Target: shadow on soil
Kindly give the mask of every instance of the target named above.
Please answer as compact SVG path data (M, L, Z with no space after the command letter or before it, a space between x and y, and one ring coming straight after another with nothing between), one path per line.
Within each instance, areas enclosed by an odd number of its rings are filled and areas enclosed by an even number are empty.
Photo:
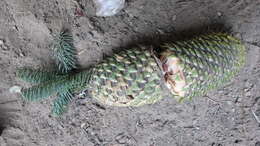
M4 111L0 106L0 135L1 137L2 133L4 130L6 126L6 122L8 117L5 112L2 111Z
M143 36L142 35L138 41L128 43L125 47L125 48L129 48L136 47L137 43L138 44L146 46L153 46L156 48L160 48L159 46L165 43L168 43L176 41L189 39L195 36L199 36L199 35L211 33L216 32L229 33L229 35L232 31L232 28L223 23L215 23L213 24L206 24L202 26L197 26L190 28L188 28L182 31L174 31L164 34L160 35L156 34L152 34Z

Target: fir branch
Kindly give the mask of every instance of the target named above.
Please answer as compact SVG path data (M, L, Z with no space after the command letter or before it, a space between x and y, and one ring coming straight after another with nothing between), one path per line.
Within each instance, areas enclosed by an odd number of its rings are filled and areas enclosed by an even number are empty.
M77 67L76 49L73 43L73 39L71 33L67 30L62 30L59 35L55 37L54 52L54 56L56 60L58 68L61 73L67 73L76 68L78 68Z
M56 79L47 81L42 83L38 85L36 85L30 88L24 89L22 89L22 95L24 98L25 99L29 101L35 101L48 97L57 93L62 94L66 92L67 90L71 89L75 90L80 89L88 84L91 76L92 70L87 70L89 71L85 71L75 74L70 74L62 76L58 76Z
M36 85L26 89L22 89L22 95L24 98L25 99L29 101L36 101L50 96L58 92L62 92L62 90L63 90L70 87L71 84L69 83L67 78L65 77L61 77L54 80L50 80L42 83L38 85Z
M23 69L18 69L17 73L17 77L18 77L23 80L30 83L39 83L54 79L58 76L57 72L49 72L38 70L31 69L27 68L21 68Z
M66 110L67 106L71 101L73 97L71 92L78 91L86 87L89 82L92 72L92 70L85 71L78 73L74 73L71 71L77 68L76 50L73 43L73 39L71 33L67 30L62 30L59 35L55 38L55 42L53 47L54 55L55 59L56 59L58 71L54 72L47 72L39 70L27 69L20 69L16 75L25 81L32 83L38 83L38 85L33 86L30 88L22 89L21 93L24 99L30 101L36 101L48 97L52 95L57 94L57 99L54 100L53 108L52 113L57 116L62 114Z
M68 104L72 101L73 97L72 92L69 90L67 90L63 93L59 93L58 92L57 97L54 101L54 103L52 109L52 114L56 115L54 116L59 116L64 113L67 109Z

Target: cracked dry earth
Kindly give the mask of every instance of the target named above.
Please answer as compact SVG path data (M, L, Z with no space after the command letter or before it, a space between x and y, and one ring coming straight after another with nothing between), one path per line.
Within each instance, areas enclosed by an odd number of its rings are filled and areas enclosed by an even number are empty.
M103 18L94 16L94 6L91 0L0 0L0 7L0 125L0 146L97 146L101 145L110 146L241 146L260 146L260 124L257 120L260 116L260 0L128 0L124 9L115 16ZM230 27L233 34L242 39L245 43L248 51L246 65L236 77L224 87L203 97L198 97L183 103L178 103L170 97L166 97L156 104L135 108L124 108L104 106L89 98L75 98L68 111L61 118L56 118L50 115L51 99L33 103L27 103L21 100L20 96L9 92L10 87L17 85L23 85L23 83L15 77L15 72L18 67L29 66L37 68L53 65L50 46L52 41L52 35L60 30L64 24L72 30L80 62L83 67L99 62L106 55L112 54L112 50L126 49L141 43L147 44L170 40L181 31L189 35L190 30L210 28L211 24L220 24ZM84 13L77 13L78 10L84 10Z

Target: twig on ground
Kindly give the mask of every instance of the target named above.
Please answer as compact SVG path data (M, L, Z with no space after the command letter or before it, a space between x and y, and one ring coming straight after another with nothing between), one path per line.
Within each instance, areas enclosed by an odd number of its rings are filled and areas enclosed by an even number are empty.
M251 108L251 111L254 117L259 124L260 124L260 119L259 118L253 110Z

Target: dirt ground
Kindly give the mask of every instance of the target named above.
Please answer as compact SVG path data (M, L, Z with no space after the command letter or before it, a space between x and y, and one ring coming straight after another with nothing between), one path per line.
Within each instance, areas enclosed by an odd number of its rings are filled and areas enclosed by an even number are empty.
M260 0L128 0L124 9L114 17L96 17L93 3L89 0L0 0L0 7L0 129L0 146L97 146L101 145L110 146L123 146L127 145L134 146L260 146L260 124L257 120L260 116ZM98 62L106 55L112 54L112 50L126 49L141 43L146 44L171 40L181 32L188 34L193 30L210 29L213 24L221 24L229 28L232 33L243 40L247 46L248 52L246 65L236 78L223 88L210 93L204 97L198 97L184 103L178 103L170 97L166 97L161 101L155 104L136 108L121 108L104 106L89 98L76 98L70 106L69 111L59 118L52 117L50 113L52 99L31 103L24 102L19 95L10 93L9 89L15 85L25 85L15 77L15 72L18 67L29 66L37 68L53 65L50 46L52 42L52 35L59 31L63 25L69 27L73 33L81 65L85 67ZM83 9L85 13L78 13Z

